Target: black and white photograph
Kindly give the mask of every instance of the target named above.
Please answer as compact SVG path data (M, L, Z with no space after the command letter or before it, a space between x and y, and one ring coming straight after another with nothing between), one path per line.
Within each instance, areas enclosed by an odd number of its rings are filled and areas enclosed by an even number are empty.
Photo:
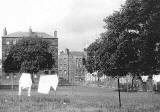
M160 0L0 0L0 112L160 112Z

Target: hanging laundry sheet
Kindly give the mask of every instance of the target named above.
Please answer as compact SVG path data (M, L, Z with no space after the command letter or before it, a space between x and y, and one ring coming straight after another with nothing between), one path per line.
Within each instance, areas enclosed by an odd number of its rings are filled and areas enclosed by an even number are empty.
M58 76L56 75L44 75L40 76L38 88L38 92L40 93L47 94L49 93L51 87L56 91L58 84Z

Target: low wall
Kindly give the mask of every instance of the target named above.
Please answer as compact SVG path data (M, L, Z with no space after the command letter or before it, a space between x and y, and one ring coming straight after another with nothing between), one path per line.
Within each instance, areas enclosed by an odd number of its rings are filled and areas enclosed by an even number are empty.
M0 85L0 89L11 89L18 90L18 85L12 85L14 86L10 85Z

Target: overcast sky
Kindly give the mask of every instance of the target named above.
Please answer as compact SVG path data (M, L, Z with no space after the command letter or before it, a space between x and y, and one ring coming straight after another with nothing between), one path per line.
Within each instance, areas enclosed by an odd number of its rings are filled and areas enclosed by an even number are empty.
M45 32L51 35L55 34L54 33L54 29L58 31L59 45L59 50L63 50L66 48L68 48L73 51L82 51L84 47L85 47L87 43L89 44L94 41L96 37L98 37L100 33L104 31L103 28L104 24L103 19L114 11L119 10L121 4L124 4L125 0L1 0L0 3L0 25L1 35L4 28L5 26L7 29L8 33L11 33L19 31L24 31L24 32L28 31L29 27L30 26L31 26L33 31L41 32Z

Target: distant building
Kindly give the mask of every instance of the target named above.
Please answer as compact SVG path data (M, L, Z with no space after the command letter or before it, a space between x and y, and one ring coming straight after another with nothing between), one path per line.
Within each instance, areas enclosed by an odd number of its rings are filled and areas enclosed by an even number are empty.
M58 57L58 69L59 77L63 79L68 81L70 83L76 83L74 82L84 80L85 72L85 68L83 64L83 58L85 58L85 52L73 51L69 51L69 49L65 49L65 51L61 51Z
M53 57L55 60L56 61L55 66L51 67L53 68L51 69L57 72L58 72L58 44L57 31L54 31L54 36L52 36L43 32L33 32L31 28L30 27L28 32L16 32L9 34L7 34L7 30L5 27L3 31L2 42L2 61L4 61L7 57L7 56L9 53L11 46L15 44L21 39L24 37L26 38L29 37L33 37L38 36L36 37L41 37L45 40L49 40L51 43L50 49L51 49L53 56Z

